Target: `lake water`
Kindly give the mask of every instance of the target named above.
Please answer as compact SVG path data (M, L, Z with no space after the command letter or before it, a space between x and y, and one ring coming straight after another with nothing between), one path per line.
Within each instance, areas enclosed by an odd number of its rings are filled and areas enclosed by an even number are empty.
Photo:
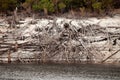
M0 80L120 80L120 66L110 65L98 65L88 64L72 65L66 65L48 64L40 65L42 64L0 64Z

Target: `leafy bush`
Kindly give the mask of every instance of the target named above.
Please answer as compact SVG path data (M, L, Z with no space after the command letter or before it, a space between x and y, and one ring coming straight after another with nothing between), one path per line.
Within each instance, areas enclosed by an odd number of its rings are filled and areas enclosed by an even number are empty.
M13 10L14 10L17 5L17 0L0 0L0 11Z
M63 9L67 6L62 2L60 3L59 3L58 7L60 8L58 9Z
M97 10L101 9L102 5L102 3L100 2L96 2L92 4L92 7L95 9L99 9Z
M0 11L14 10L16 6L18 6L19 3L19 6L21 1L23 7L29 12L33 10L37 11L42 10L47 13L51 12L50 13L57 11L58 12L59 10L63 10L65 8L66 11L73 10L79 10L84 11L80 8L85 8L85 10L88 10L92 12L94 11L98 11L103 10L101 11L106 11L116 8L120 8L119 4L120 0L0 0Z
M55 11L54 8L54 3L53 5L52 1L48 0L39 0L38 3L36 3L32 6L33 10L44 10L45 14L48 14L48 12L54 12Z

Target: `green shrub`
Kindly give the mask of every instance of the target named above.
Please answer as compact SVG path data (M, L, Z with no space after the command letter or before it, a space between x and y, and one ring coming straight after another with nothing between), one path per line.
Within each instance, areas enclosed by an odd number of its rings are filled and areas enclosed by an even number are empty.
M39 1L36 5L36 3L32 6L34 10L44 10L45 9L50 12L54 12L55 11L54 8L54 3L53 5L52 1L48 0L39 0Z
M102 3L100 2L96 2L92 4L92 7L95 9L99 9L97 10L101 9L102 5Z
M62 2L58 4L59 9L63 9L67 6Z
M14 10L17 5L17 0L0 0L0 11L13 10Z

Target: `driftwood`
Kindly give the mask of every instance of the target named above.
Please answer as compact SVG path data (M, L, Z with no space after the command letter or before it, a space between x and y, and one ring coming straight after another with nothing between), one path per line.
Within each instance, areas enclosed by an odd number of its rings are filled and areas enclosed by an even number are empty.
M54 26L50 27L46 26L52 23L50 22L46 25L42 27L36 26L35 30L36 34L31 34L31 36L26 38L25 36L22 36L20 32L24 31L25 30L32 24L36 25L36 21L32 21L27 24L27 27L25 26L21 28L17 29L16 29L11 33L14 34L12 38L15 38L12 40L19 40L23 41L27 39L29 39L28 43L19 44L5 43L1 42L0 45L7 45L14 46L17 52L19 49L17 48L21 48L23 50L28 50L33 49L30 51L37 51L40 53L35 55L36 58L40 58L43 62L47 62L45 61L49 59L51 60L54 59L61 60L65 60L68 62L70 62L72 60L76 61L78 60L80 61L85 60L83 61L94 60L99 59L103 62L110 58L114 55L118 53L117 52L112 55L106 59L105 60L101 60L103 59L104 56L99 46L102 45L102 50L105 51L103 50L111 51L109 50L118 44L117 41L120 40L120 32L118 31L120 28L118 27L110 26L112 27L101 27L97 25L93 25L83 26L81 23L80 26L82 27L78 28L74 27L76 26L71 25L71 21L70 23L65 23L63 27L64 28L59 27L57 23L56 25L56 20L54 20L53 25ZM109 29L113 28L118 29L114 32L110 31ZM103 46L103 44L97 44L105 41L106 42ZM17 13L15 13L16 18L17 17ZM111 47L107 47L110 45L111 45ZM65 21L61 22L64 23L64 22ZM5 37L4 39L6 40ZM108 48L110 49L105 49ZM14 21L15 22L15 18ZM17 24L13 24L15 25Z
M94 45L92 44L97 43L105 41L113 46L117 45L117 40L119 40L120 38L119 33L120 35L120 32L111 32L106 29L111 28L117 28L115 27L109 27L105 28L95 25L83 26L80 28L79 29L74 26L69 25L71 24L65 23L63 29L58 28L60 27L56 27L57 25L54 20L53 27L50 28L46 27L47 25L42 28L37 28L34 30L38 33L34 35L31 35L31 39L32 38L34 42L30 42L33 44L27 44L23 45L23 48L26 49L35 49L32 51L39 51L39 54L34 55L37 56L42 59L43 59L43 62L46 62L47 59L62 59L68 61L66 62L70 62L72 60L78 60L82 61L82 59L91 60L91 61L94 60L98 59L102 60L104 56L102 52L101 53L101 48L98 48L99 45ZM108 51L112 48L107 46L106 44L102 50L104 50L103 51L107 49L105 48L109 48ZM55 28L57 31L57 35L53 36L54 33L52 33ZM40 34L42 31L42 35ZM106 58L109 59L110 57ZM71 42L74 41L74 43ZM104 63L106 61L105 59Z
M109 56L105 59L101 62L103 63L112 57L120 51L120 49L116 51Z

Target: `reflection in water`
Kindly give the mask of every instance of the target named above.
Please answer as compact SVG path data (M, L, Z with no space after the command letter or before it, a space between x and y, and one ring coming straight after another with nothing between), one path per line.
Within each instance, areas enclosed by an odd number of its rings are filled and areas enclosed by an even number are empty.
M75 65L46 65L28 64L0 64L0 80L119 80L120 78L120 66L101 65L93 65L87 64Z

